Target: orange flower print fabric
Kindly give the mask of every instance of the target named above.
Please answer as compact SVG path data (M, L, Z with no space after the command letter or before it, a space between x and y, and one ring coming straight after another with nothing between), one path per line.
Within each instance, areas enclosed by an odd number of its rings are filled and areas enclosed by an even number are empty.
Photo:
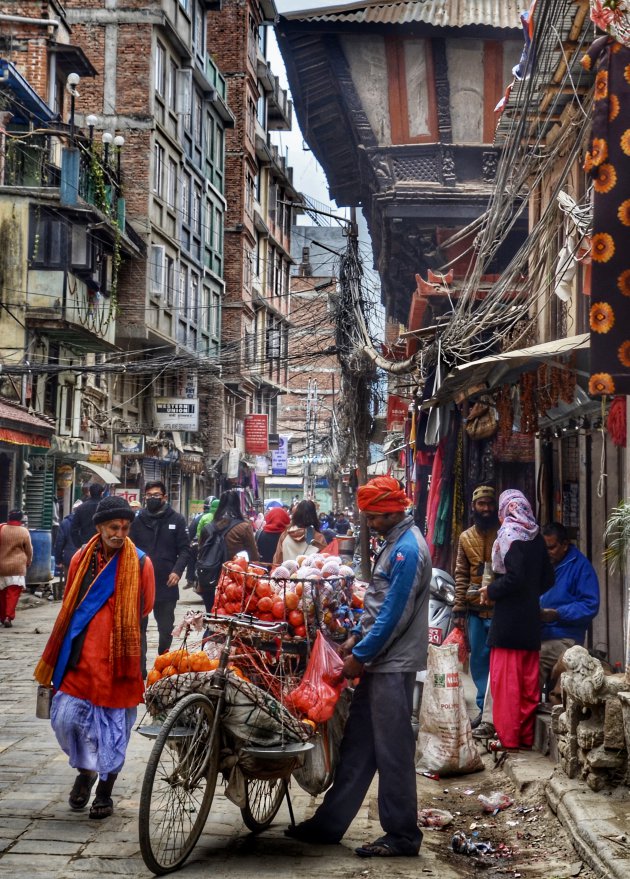
M588 391L594 395L630 394L630 69L630 47L606 35L594 41L588 53L584 67L595 74L595 99L592 111L592 130L584 167L593 180L594 200L594 217L591 243L592 277L591 291L592 301L589 317L591 336L591 374ZM604 3L600 11L607 16L610 7Z

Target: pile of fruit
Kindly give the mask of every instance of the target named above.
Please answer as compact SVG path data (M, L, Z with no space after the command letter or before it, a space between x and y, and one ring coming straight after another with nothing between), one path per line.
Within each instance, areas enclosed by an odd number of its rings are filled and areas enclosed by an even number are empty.
M268 572L260 566L248 563L246 558L238 556L223 566L223 572L218 584L213 611L218 615L230 615L242 612L250 613L262 621L283 621L288 623L290 635L300 639L306 636L308 627L311 635L320 628L334 637L342 639L353 625L362 609L364 589L354 583L354 571L337 557L317 554L287 561Z
M148 673L146 681L147 687L164 678L189 672L203 672L214 671L219 665L219 659L211 659L204 650L199 650L190 654L186 649L177 649L157 656L153 667ZM245 677L237 666L229 665L228 668L242 678Z

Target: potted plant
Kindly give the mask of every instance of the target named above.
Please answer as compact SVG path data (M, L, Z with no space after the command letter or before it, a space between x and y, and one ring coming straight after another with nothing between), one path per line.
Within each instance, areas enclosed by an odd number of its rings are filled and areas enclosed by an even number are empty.
M610 511L606 524L604 534L606 542L606 549L604 553L604 559L612 572L619 566L623 567L627 554L630 549L630 501L624 500ZM630 621L627 621L626 630L625 661L626 678L630 681Z

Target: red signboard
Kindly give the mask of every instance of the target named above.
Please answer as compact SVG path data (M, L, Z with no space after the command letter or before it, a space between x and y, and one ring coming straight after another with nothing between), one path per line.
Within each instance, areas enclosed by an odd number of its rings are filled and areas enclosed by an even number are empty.
M387 420L387 431L397 431L402 432L407 417L409 405L409 401L402 398L396 395L388 395Z
M253 454L265 454L268 450L268 415L264 414L252 414L246 416L244 420L245 452Z

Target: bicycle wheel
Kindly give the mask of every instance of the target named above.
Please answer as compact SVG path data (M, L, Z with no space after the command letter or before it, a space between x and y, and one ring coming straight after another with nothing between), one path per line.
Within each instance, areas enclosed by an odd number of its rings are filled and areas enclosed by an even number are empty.
M211 741L212 729L216 706L203 694L190 694L179 701L169 713L156 739L147 764L141 792L139 818L139 837L141 853L146 866L157 875L163 875L180 867L189 855L202 832L212 803L217 779L219 758L219 740Z
M243 821L250 830L255 833L261 832L269 826L278 812L287 790L287 783L285 779L278 778L269 780L251 779L246 779L246 805L241 810Z

